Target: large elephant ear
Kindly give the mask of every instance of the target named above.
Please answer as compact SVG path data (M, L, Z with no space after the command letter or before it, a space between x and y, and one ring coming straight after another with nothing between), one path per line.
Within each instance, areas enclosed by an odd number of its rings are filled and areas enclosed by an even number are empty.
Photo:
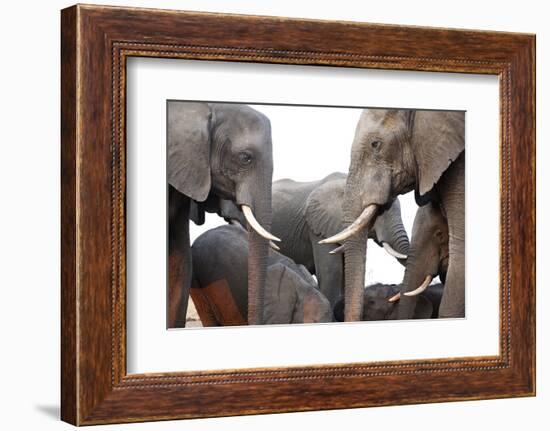
M416 111L412 116L412 142L417 168L417 194L420 198L432 190L433 186L438 182L441 176L449 166L465 150L465 113L456 111Z
M168 160L167 164L168 176L168 182L179 191L197 201L202 202L207 198L211 185L210 160L210 147L211 111L208 105L204 103L198 103L174 101L169 101L167 109L168 123Z
M309 196L306 202L305 218L308 225L312 232L325 238L331 237L344 229L343 222L343 214L342 205L346 180L345 178L338 178L324 183L315 189Z

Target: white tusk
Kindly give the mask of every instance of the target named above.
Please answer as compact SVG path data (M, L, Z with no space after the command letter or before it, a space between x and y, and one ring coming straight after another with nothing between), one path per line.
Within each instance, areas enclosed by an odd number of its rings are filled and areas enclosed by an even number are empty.
M382 245L385 250L392 256L398 259L407 259L408 256L396 251L396 250L391 247L387 242L383 242Z
M399 301L401 296L401 294L400 292L395 295L389 298L388 301L389 302L393 303L394 302Z
M418 295L427 289L433 278L431 275L427 275L423 283L416 289L412 291L404 293L404 295L409 296L414 296Z
M252 210L249 206L245 205L241 205L242 211L250 227L258 234L264 238L273 241L281 241L281 240L264 229L255 218L253 214Z
M336 254L343 253L345 250L345 244L344 244L335 248L328 253L331 254Z
M361 231L370 221L375 214L378 208L377 204L371 204L366 207L358 218L350 225L339 233L329 238L323 240L319 242L319 244L340 243Z
M269 244L272 249L276 251L280 251L280 247L279 247L272 241L270 241Z

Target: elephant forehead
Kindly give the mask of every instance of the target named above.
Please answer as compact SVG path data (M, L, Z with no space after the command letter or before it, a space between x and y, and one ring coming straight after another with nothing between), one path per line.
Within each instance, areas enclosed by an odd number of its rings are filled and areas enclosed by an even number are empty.
M391 296L398 292L399 288L395 285L374 284L366 287L364 291L365 298L373 299L390 297Z
M415 217L413 228L413 237L433 231L438 228L445 232L447 231L447 224L445 218L444 218L440 209L436 204L428 203L428 204L419 208Z
M207 117L210 113L210 109L208 105L204 103L185 102L179 101L170 101L167 103L167 107L168 117L169 121L173 121L181 118L197 116L201 116Z
M404 125L405 115L407 111L406 110L384 109L365 109L361 116L361 126L368 126L382 128L390 128Z
M214 104L212 105L214 112L215 120L219 125L229 123L234 127L252 128L253 129L263 130L270 134L271 131L270 122L267 116L260 112L246 105L236 104Z
M225 142L228 137L231 141L232 146L240 146L245 147L255 145L270 145L270 133L260 124L247 122L242 119L236 119L233 121L225 121L216 123L216 127L214 131L214 140Z
M354 144L357 149L371 139L380 139L385 141L389 141L396 137L401 137L407 128L406 115L407 110L393 110L369 109L364 111L357 125L356 130Z

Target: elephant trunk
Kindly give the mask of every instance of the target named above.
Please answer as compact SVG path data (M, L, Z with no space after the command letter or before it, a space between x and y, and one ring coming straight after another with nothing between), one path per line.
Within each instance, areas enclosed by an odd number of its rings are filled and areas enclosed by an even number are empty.
M409 250L409 239L405 230L401 214L400 200L396 198L389 208L379 214L374 224L371 233L373 238L392 256L398 260L401 264L405 265Z
M248 325L261 325L263 322L263 312L265 295L266 269L266 265L268 257L269 241L262 237L248 225L249 238L248 265Z
M408 256L409 254L410 244L408 236L402 223L401 223L391 230L391 236L388 242L392 249L396 251L403 256ZM403 265L406 265L407 259L400 258L396 259Z
M363 312L367 243L368 235L367 229L372 228L372 222L377 217L378 205L365 205L359 194L361 181L359 181L360 176L349 175L346 183L342 208L346 227L342 232L324 241L345 240L344 263L344 292L345 308L344 321L361 321ZM351 166L349 172L353 172Z
M263 323L263 315L268 257L270 242L266 237L265 232L269 231L271 227L271 182L269 181L268 185L253 189L257 193L252 194L252 198L244 200L253 202L253 205L248 206L252 208L254 221L247 220L247 227L249 236L248 247L248 325L259 325ZM260 229L255 225L255 221L262 228Z
M409 239L407 234L402 223L397 227L392 231L392 235L389 242L393 249L402 254L408 255L410 246Z
M418 288L422 284L425 279L425 262L423 259L416 255L415 250L411 248L407 262L404 278L401 288L401 292L398 309L398 319L409 319L413 318L418 298L418 296L407 296L406 293L411 292Z
M345 300L345 321L360 321L362 317L364 296L363 292L365 284L365 274L366 258L367 236L366 230L363 230L347 240L344 256L345 282L345 290L344 294Z

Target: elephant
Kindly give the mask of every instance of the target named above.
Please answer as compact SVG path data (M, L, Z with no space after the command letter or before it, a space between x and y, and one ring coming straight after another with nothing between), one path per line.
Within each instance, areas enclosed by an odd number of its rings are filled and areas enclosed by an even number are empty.
M319 241L336 233L343 228L342 221L342 204L347 174L335 172L319 180L307 182L300 182L289 179L282 179L274 182L272 188L272 233L282 239L278 245L282 254L305 266L308 270L317 277L319 288L333 306L342 294L344 285L343 255L331 245L320 245ZM408 256L409 240L403 224L399 200L395 199L391 206L378 217L368 236L403 264ZM222 216L228 221L236 218L242 225L243 219L235 206L227 202L222 205Z
M224 326L246 324L248 301L248 293L246 271L249 249L247 232L239 225L224 225L205 232L195 240L192 246L193 270L193 279L191 294L204 326ZM268 259L263 324L315 323L332 321L332 313L330 303L318 289L315 279L305 268L274 250L270 249Z
M410 247L403 281L399 292L389 300L393 302L398 301L398 319L405 319L412 318L415 311L418 295L425 291L435 277L439 276L441 282L445 283L449 260L449 239L447 222L438 204L431 202L418 208L414 221Z
M362 319L364 321L396 320L405 319L422 319L437 318L440 304L443 292L443 285L439 283L431 285L425 290L417 296L417 300L413 309L413 313L408 317L400 317L398 303L387 300L398 295L401 289L401 285L390 285L377 283L365 288L363 292L364 297ZM339 322L344 321L345 307L344 300L342 297L336 304L334 308L334 319Z
M167 135L168 219L168 327L185 327L192 267L189 232L189 219L200 225L204 220L204 210L212 211L214 206L222 199L234 202L243 212L250 237L249 246L250 259L248 269L249 290L248 321L255 324L261 323L269 241L279 240L268 232L271 224L271 191L273 166L271 124L266 116L248 106L239 104L223 104L167 101Z
M430 201L438 202L447 220L449 235L449 264L444 293L440 309L440 317L464 317L464 217L464 201L465 117L464 112L393 109L364 109L360 116L352 145L349 172L344 194L343 211L346 228L332 237L325 239L321 243L340 243L345 240L345 303L346 321L360 320L363 308L363 290L365 275L366 232L379 212L388 206L396 196L414 190L416 200L419 207Z

